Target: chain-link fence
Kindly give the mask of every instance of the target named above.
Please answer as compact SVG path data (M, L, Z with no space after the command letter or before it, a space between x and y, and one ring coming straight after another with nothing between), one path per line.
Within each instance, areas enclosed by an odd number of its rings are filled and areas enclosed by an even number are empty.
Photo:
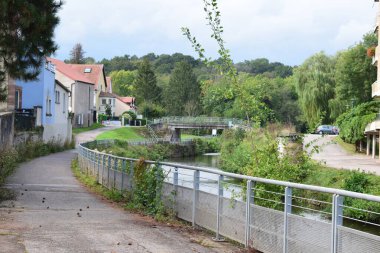
M166 175L161 195L162 200L166 207L173 210L178 218L191 222L195 226L199 226L215 232L215 241L223 241L225 237L236 241L263 252L308 252L371 253L380 252L380 197L376 196L334 189L252 177L230 173L212 169L163 162L145 161L145 163L159 165ZM78 151L79 166L83 172L95 177L99 183L110 189L116 189L122 191L130 191L134 189L133 180L133 172L137 159L119 157L90 149L91 143L80 144ZM354 200L358 201L367 208L358 208ZM103 141L104 145L111 143Z

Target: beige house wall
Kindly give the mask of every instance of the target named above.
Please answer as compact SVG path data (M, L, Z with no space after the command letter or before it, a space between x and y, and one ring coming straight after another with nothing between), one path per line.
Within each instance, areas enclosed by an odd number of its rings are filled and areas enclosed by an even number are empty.
M124 103L118 99L115 99L115 116L119 117L120 116L125 112L131 110L131 107L128 105Z

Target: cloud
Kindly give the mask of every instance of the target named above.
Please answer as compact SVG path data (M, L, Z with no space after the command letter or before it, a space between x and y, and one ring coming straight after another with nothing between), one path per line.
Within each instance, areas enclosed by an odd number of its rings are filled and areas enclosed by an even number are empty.
M222 14L222 22L225 28L224 37L235 61L260 57L264 57L289 64L299 64L310 55L321 50L333 53L359 41L364 33L372 29L375 19L377 7L371 1L349 0L305 0L301 1L297 0L220 0L219 3ZM56 54L61 58L67 58L71 47L78 42L82 43L88 55L99 59L112 57L116 55L131 54L143 55L150 52L161 53L181 52L194 55L190 43L186 41L180 30L181 26L187 26L204 46L211 56L216 57L217 45L210 37L210 32L206 22L203 10L203 0L132 0L128 1L122 0L105 1L99 0L67 0L60 13L61 22L56 31L56 39L61 48Z

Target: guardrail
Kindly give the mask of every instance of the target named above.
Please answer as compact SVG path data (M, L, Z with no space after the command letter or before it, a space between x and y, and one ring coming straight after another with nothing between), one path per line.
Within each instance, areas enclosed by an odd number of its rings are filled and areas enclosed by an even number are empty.
M237 126L247 127L249 126L248 122L239 119L231 118L209 117L162 117L164 118L155 119L150 123L153 124L178 124L199 125L222 125L230 127Z
M380 214L378 209L360 209L350 204L355 199L359 199L362 203L375 204L380 204L380 197L371 195L342 190L241 175L208 168L184 165L165 162L145 161L146 164L159 165L165 172L166 176L161 196L166 206L174 209L178 218L191 222L195 226L201 226L216 233L215 240L222 240L224 236L263 252L339 252L349 253L380 252ZM133 190L133 168L138 159L119 157L89 149L87 143L79 145L78 158L81 170L96 177L99 183L110 189L117 189L121 191ZM372 221L350 216L350 211L362 213L359 217L372 216ZM304 196L305 191L310 194L313 198ZM244 183L243 187L235 181L240 181ZM276 187L272 191L270 187Z

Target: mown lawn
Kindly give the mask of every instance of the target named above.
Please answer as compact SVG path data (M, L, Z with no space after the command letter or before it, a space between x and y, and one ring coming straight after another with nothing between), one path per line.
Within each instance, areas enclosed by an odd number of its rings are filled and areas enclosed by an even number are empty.
M112 130L102 133L95 138L98 140L108 139L127 140L142 140L146 139L142 133L145 129L145 127L124 127Z
M95 123L89 127L77 128L73 128L72 132L74 135L77 134L88 131L94 130L99 128L103 128L104 126L102 124L98 123Z

